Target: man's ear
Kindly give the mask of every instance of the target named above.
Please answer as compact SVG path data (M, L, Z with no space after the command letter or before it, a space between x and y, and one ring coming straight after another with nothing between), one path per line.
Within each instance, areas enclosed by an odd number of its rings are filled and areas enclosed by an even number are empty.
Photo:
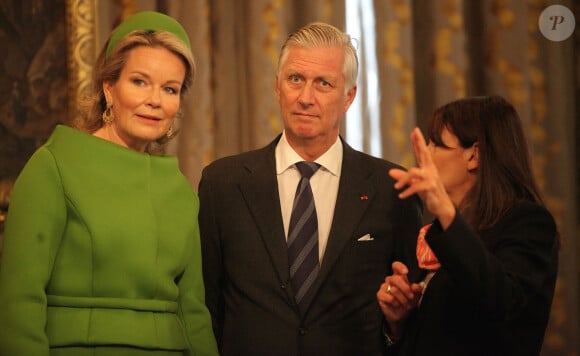
M274 84L276 96L279 102L280 99L280 83L278 75L276 75L275 78Z
M472 171L477 169L479 165L479 147L478 142L476 142L465 152L468 154L467 167L469 171Z
M348 109L354 100L356 96L357 90L357 86L355 86L349 90L346 95L347 96L344 109L344 113L346 113Z

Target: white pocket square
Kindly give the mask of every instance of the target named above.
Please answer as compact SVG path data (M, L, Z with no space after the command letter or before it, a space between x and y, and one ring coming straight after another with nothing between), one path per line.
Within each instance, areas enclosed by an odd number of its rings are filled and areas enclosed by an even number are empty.
M369 234L367 234L357 239L357 241L372 241L375 239Z

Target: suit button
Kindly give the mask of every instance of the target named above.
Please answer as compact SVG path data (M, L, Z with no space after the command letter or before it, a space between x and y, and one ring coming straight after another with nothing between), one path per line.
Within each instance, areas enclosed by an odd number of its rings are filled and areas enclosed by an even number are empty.
M283 289L287 288L286 287L285 283L284 285L283 283L280 287Z
M307 329L303 327L299 328L299 333L300 335L304 335L307 334Z

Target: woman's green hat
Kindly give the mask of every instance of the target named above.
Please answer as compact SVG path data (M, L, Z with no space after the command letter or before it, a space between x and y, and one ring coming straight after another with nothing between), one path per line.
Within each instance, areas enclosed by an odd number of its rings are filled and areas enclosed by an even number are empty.
M144 11L131 16L121 23L113 32L110 38L106 51L106 57L108 58L110 54L122 38L133 31L139 30L156 31L162 30L170 32L174 34L184 42L191 51L191 45L187 34L181 24L171 17L161 13L153 11Z

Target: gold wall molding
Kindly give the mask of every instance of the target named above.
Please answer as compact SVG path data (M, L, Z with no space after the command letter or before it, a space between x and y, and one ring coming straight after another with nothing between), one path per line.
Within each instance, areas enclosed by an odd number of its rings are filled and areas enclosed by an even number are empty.
M96 23L97 21L96 0L66 0L67 40L67 59L68 81L68 121L72 122L77 119L78 105L79 98L83 96L89 88L91 84L92 67L96 57Z

